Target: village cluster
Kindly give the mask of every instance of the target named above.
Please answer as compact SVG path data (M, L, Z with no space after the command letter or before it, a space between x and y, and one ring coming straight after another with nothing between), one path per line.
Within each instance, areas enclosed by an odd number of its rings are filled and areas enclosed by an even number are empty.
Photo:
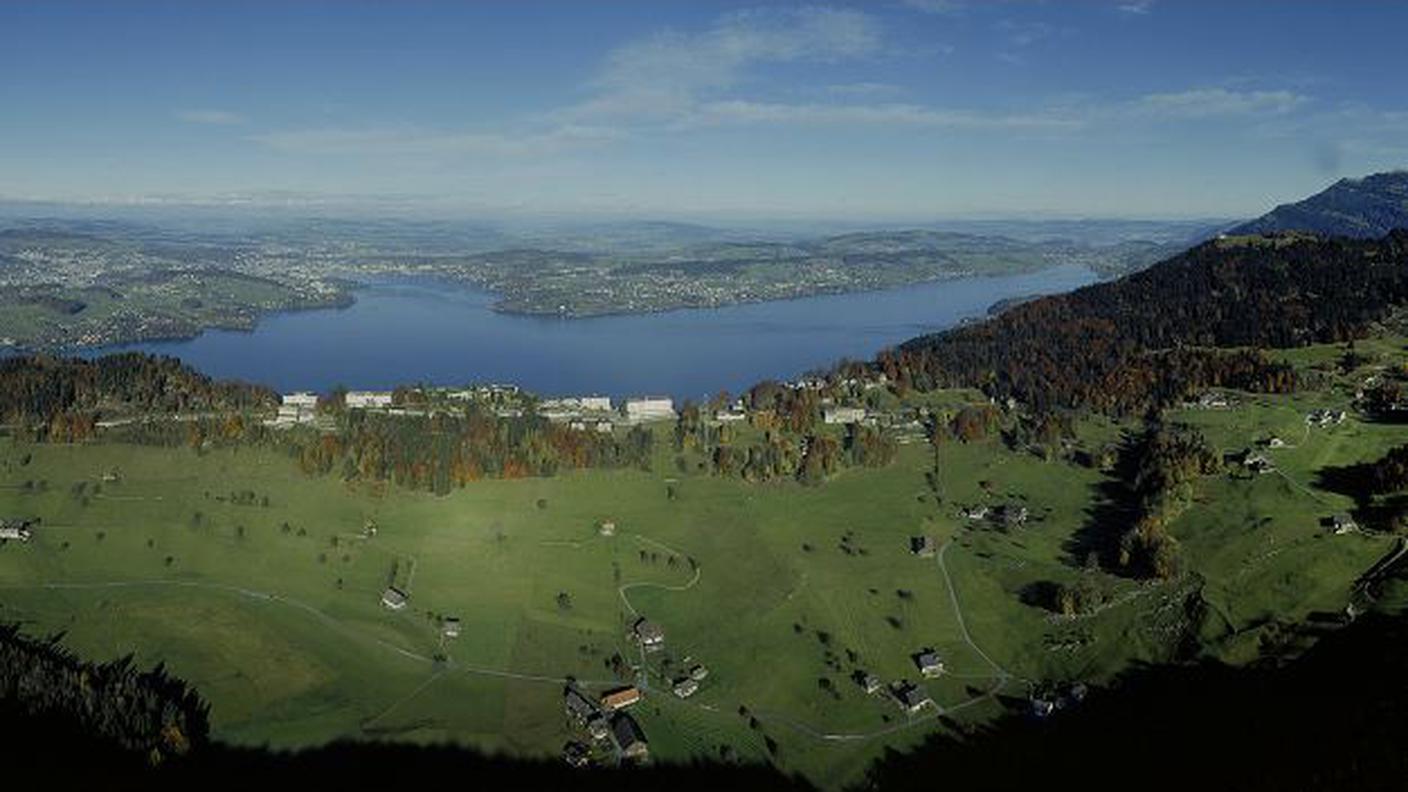
M649 743L638 721L626 710L642 701L649 686L644 661L646 654L662 651L665 645L665 634L661 625L639 616L631 625L628 637L640 647L643 663L638 669L639 684L615 687L595 697L570 680L564 689L564 707L570 721L584 736L580 739L569 740L563 747L563 759L572 767L585 767L604 760L617 763L642 761L649 757ZM686 670L670 680L670 689L680 700L693 696L709 676L709 668L686 657L683 666Z

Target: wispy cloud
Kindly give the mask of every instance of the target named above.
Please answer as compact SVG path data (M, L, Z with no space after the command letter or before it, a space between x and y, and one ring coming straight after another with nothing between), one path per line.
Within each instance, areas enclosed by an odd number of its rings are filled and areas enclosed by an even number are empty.
M503 157L528 157L541 156L616 140L622 135L615 129L580 126L564 126L541 132L515 135L492 132L475 132L431 130L414 127L372 128L326 128L279 131L251 135L248 139L280 151L321 154L364 155L473 155Z
M189 109L175 112L176 117L183 122L192 124L221 126L240 125L248 122L244 115L231 111L214 109Z
M725 15L700 34L665 31L611 51L602 70L592 82L596 96L564 112L569 118L620 117L666 118L686 112L702 98L733 88L753 65L804 61L830 62L867 56L879 51L882 36L879 24L868 15L856 11L819 8L749 10Z
M902 0L902 4L907 7L920 12L930 14L954 14L964 10L964 3L959 0Z
M890 83L872 82L857 82L853 83L834 84L826 86L825 91L828 95L844 97L867 97L894 96L905 93L905 88Z
M958 129L1064 130L1077 128L1083 123L1080 119L1045 113L1015 114L989 113L958 109L947 109L915 104L897 103L873 104L803 104L758 102L733 100L705 103L690 119L692 123L703 125L718 124L889 125Z
M1133 15L1147 15L1151 13L1155 5L1155 0L1133 0L1129 2L1122 3L1116 6L1116 10L1124 14Z
M1260 91L1236 91L1223 88L1198 88L1179 92L1149 94L1141 97L1129 107L1134 114L1177 119L1198 119L1222 116L1281 115L1296 110L1310 101L1309 97L1288 90Z

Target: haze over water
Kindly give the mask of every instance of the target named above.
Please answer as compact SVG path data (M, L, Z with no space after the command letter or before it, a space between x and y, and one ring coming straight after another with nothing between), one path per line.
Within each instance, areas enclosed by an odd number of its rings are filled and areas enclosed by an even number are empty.
M1025 275L960 279L886 291L812 297L794 300L652 314L573 319L512 316L492 311L493 295L439 283L397 281L370 283L351 308L279 314L263 318L254 332L210 331L193 340L125 345L99 351L137 350L177 356L209 375L265 383L278 389L387 388L400 384L456 385L473 382L507 382L547 395L602 392L616 397L652 392L696 399L724 389L736 393L763 379L786 379L846 358L866 359L887 346L985 314L991 303L1005 298L1066 291L1095 281L1095 275L1082 267L1067 265Z

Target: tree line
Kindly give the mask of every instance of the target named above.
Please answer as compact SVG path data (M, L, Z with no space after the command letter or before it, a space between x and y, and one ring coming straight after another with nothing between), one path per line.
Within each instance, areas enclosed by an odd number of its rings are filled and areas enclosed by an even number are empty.
M130 657L103 664L82 660L53 640L41 640L23 635L15 625L0 625L0 702L27 717L50 719L61 718L79 723L89 735L114 744L153 763L183 755L204 745L208 738L208 705L183 681L169 675L161 665L149 671L137 670Z
M38 441L75 442L94 436L99 419L112 415L197 413L271 409L278 404L277 394L267 387L237 382L216 381L171 357L152 356L134 352L105 356L91 360L40 355L18 356L0 359L0 417L5 423L23 426Z

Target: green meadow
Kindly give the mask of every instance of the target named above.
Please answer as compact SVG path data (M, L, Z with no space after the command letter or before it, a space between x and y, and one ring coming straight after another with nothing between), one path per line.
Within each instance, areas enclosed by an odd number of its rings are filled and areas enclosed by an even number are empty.
M43 518L31 542L0 545L0 621L19 622L30 633L55 634L84 656L164 663L209 700L215 737L238 743L292 748L342 738L455 743L552 759L576 732L561 710L564 678L596 691L638 681L632 664L643 664L646 698L634 707L657 762L698 758L770 761L829 786L854 781L880 752L996 716L1046 681L1106 682L1133 661L1169 661L1192 633L1206 654L1241 662L1312 614L1343 612L1356 577L1391 549L1394 538L1371 534L1330 535L1318 521L1353 504L1315 486L1317 470L1374 458L1405 439L1402 428L1350 418L1339 426L1308 429L1303 416L1317 407L1349 408L1353 373L1289 397L1243 395L1231 410L1177 410L1170 418L1198 426L1214 446L1236 452L1274 434L1287 444L1273 451L1275 474L1208 476L1171 530L1182 548L1186 574L1168 582L1141 582L1083 568L1071 551L1109 473L1007 447L998 440L906 445L887 469L848 469L820 486L752 484L696 472L662 445L655 471L588 471L544 479L478 482L445 496L303 475L292 460L265 449L169 449L98 442L64 447L0 439L0 516ZM1071 582L1096 577L1112 596L1094 615L1058 618L1027 595L1038 584ZM888 681L919 680L938 706L912 716L850 680L858 668ZM1024 504L1032 517L1009 531L961 516L960 506ZM1076 444L1098 449L1136 426L1092 417L1079 423ZM666 649L643 655L626 634L637 614L665 628ZM697 694L685 700L670 694L670 681L696 662L711 670ZM942 654L948 673L922 681L911 656L926 648ZM937 558L914 556L908 538L923 533L943 547ZM410 593L407 608L392 612L379 601L391 583ZM463 622L459 638L441 638L440 619L450 615ZM1200 619L1188 613L1193 600L1207 609ZM1301 365L1324 361L1305 351Z

